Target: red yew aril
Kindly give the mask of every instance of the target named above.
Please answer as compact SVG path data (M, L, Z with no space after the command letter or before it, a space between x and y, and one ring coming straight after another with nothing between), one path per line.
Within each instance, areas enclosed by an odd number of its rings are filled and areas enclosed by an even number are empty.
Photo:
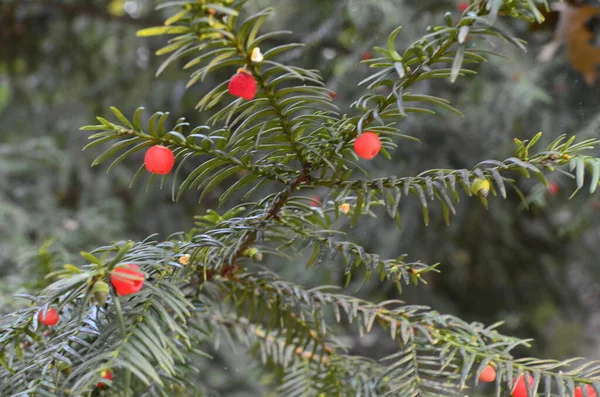
M312 207L319 207L321 205L320 198L317 196L313 196L311 200L310 205Z
M369 60L373 58L373 54L371 52L367 51L368 52L363 53L361 57L361 61L364 61Z
M496 371L494 367L490 365L487 365L484 370L483 370L479 376L479 381L488 383L491 382L495 381L496 377Z
M587 391L587 396L590 397L597 397L597 394L595 390L591 385L587 385L586 387ZM573 397L584 397L584 395L583 391L581 387L577 387L576 389L575 387L575 396Z
M369 160L373 158L378 154L381 149L381 142L379 137L375 133L371 132L364 132L363 134L357 137L354 143L354 150L359 157Z
M469 6L469 3L466 1L462 1L458 3L457 8L460 12L464 12Z
M172 169L175 163L175 157L173 152L168 148L164 146L160 145L155 145L148 149L145 155L145 166L148 171L160 175L165 175L169 173Z
M52 308L48 308L44 317L43 312L43 310L38 313L38 321L43 324L47 326L53 326L57 324L59 320L59 316L58 312L54 309Z
M257 84L254 78L251 73L241 67L237 72L231 79L228 86L229 91L232 95L243 98L247 100L251 100L255 97L257 90Z
M139 270L139 266L134 264L130 264L125 267L119 267L114 269L111 274L111 282L119 296L126 296L140 291L144 282L144 274Z
M527 391L527 387L523 375L521 375L517 381L516 386L511 395L513 397L528 397ZM533 386L534 381L532 376L528 375L527 376L527 382L532 390Z
M548 191L551 196L553 196L559 193L560 189L559 185L555 183L551 183L548 187Z
M112 381L113 377L112 372L109 370L105 370L100 373L102 378ZM98 387L102 387L106 386L105 383L101 382L98 382L96 386Z

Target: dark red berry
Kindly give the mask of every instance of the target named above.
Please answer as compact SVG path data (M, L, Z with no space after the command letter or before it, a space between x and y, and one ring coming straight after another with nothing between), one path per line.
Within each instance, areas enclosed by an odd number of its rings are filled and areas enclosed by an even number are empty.
M490 365L487 365L484 370L483 370L479 376L479 381L489 383L489 382L493 382L496 378L496 371L494 367Z
M244 69L239 69L237 74L234 75L231 79L228 87L230 94L239 97L243 98L247 100L251 100L255 97L257 90L257 85L255 80L251 74Z
M112 381L113 377L112 372L109 370L103 370L100 375L104 379L106 379ZM105 383L102 382L98 382L96 386L98 387L102 387L106 386Z
M130 264L125 267L119 267L114 269L111 274L111 282L119 296L124 296L129 295L140 291L144 282L144 274L139 270L139 266L134 264Z
M528 397L527 391L527 387L523 375L521 375L517 381L516 386L511 395L513 397ZM527 383L529 384L530 388L530 390L533 386L533 377L529 375L527 375Z
M53 308L49 308L46 312L45 316L43 316L43 310L38 313L38 321L43 324L49 326L53 326L57 324L59 320L59 316L58 312L54 309Z
M149 148L145 155L145 166L148 171L160 175L164 175L169 173L172 169L175 163L175 157L173 152L168 148L164 146L160 145L156 145Z
M336 92L331 91L329 94L330 98L333 100L335 100L337 96Z
M369 160L373 158L378 154L381 149L381 142L379 137L375 133L371 132L364 132L363 134L357 137L354 143L354 150L359 157Z

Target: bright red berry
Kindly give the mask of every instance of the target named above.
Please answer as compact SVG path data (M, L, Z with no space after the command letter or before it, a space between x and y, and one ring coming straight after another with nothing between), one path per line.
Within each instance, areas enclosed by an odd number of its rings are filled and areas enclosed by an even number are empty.
M368 52L363 53L361 57L361 61L364 61L372 59L373 56L371 52L367 51Z
M551 196L553 196L559 193L560 189L559 185L555 183L551 183L548 187L548 191Z
M335 100L337 96L336 92L331 91L329 94L330 98L333 100Z
M513 397L528 397L527 391L527 387L523 375L521 375L517 381L516 386L514 390L511 395ZM527 382L529 385L531 390L533 387L533 383L534 381L532 376L528 375L527 376Z
M363 134L357 137L354 143L354 150L359 157L369 160L373 158L378 154L381 149L381 143L380 139L376 133L370 132L364 132Z
M111 381L112 381L113 377L112 372L109 370L105 370L100 373L100 374L103 379L107 379ZM106 386L105 383L102 382L98 382L96 386L98 387L102 387Z
M228 87L230 94L239 97L249 100L253 100L257 91L257 84L251 73L244 69L238 69L238 72L231 79Z
M586 385L587 392L587 396L590 397L597 397L597 394L593 387L590 385ZM573 397L584 397L583 391L581 387L577 387L576 389L575 387L575 396Z
M124 296L133 294L141 290L144 282L144 274L139 270L139 266L134 264L130 264L125 267L119 267L114 269L111 274L111 282L119 296Z
M313 196L311 200L310 205L312 207L319 207L321 205L320 198L317 196Z
M57 324L59 320L59 316L58 312L54 309L52 308L48 308L44 317L43 315L43 310L38 313L38 321L43 324L49 326L53 326Z
M466 1L462 1L458 3L457 8L460 12L464 12L469 6L469 3Z
M494 367L490 365L487 365L484 370L483 370L479 376L479 381L488 383L491 382L495 381L496 377L496 371Z
M168 148L164 146L160 145L156 145L149 148L145 155L145 166L148 171L160 175L165 175L169 173L172 169L175 163L175 157L173 152Z

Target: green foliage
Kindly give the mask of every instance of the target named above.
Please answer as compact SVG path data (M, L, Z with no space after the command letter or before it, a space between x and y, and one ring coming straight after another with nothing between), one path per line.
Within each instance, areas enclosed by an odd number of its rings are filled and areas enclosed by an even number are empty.
M379 276L381 283L391 281L397 285L424 282L423 275L438 271L438 266L406 261L407 255L385 260L354 242L341 240L336 221L345 214L339 206L349 203L352 225L382 208L400 224L399 202L411 195L417 198L427 225L430 218L430 201L438 201L447 224L463 191L471 197L473 180L490 182L490 193L507 199L509 186L527 203L517 184L517 177L536 176L546 185L545 172L560 172L575 179L578 191L586 185L585 170L590 170L589 190L594 193L600 177L600 160L587 154L599 141L560 137L538 152L540 133L529 141L516 141L516 155L503 161L485 160L470 169L432 169L411 177L363 179L352 147L354 138L368 130L383 136L383 155L389 157L400 139L416 140L400 132L394 124L412 113L433 113L431 109L407 106L411 101L429 104L446 117L463 115L443 98L407 91L418 82L442 78L452 80L476 72L464 66L484 61L491 52L466 48L467 35L490 36L523 48L523 43L495 25L499 15L539 21L542 17L531 0L475 0L457 22L446 14L445 25L430 28L429 34L398 51L399 28L390 33L386 47L374 48L381 56L368 62L376 71L362 82L368 90L389 87L389 94L367 93L353 103L356 115L341 115L317 71L284 64L278 59L298 46L294 44L274 45L259 62L252 61L252 49L286 32L261 33L261 28L273 13L269 8L248 16L245 0L211 2L169 1L160 6L174 11L164 26L142 29L138 36L175 35L158 53L169 57L158 70L185 59L185 69L194 68L188 88L220 70L248 69L260 87L256 99L227 101L227 79L201 97L197 108L212 114L206 125L192 127L181 117L169 128L168 113L158 112L142 123L142 107L130 119L114 106L111 110L116 122L98 116L100 124L81 128L92 132L86 150L116 141L93 161L94 166L110 161L108 171L143 149L161 143L174 151L178 165L172 177L172 199L181 199L189 189L198 189L200 201L224 181L232 184L219 197L219 203L246 201L221 215L214 211L197 218L195 228L171 236L166 241L118 242L81 254L87 264L81 267L66 265L48 276L58 279L35 295L20 295L32 302L31 306L8 315L0 323L0 387L10 395L85 395L98 389L97 382L105 382L111 395L168 396L192 384L197 360L209 357L209 345L224 342L244 348L274 374L270 386L276 395L327 396L449 396L463 394L489 363L497 368L496 394L509 393L520 375L531 374L535 382L529 396L543 391L548 395L573 396L575 386L591 384L600 393L598 363L513 358L512 351L530 342L498 333L498 324L487 326L398 301L373 302L333 292L334 287L303 288L257 265L262 257L288 256L289 251L314 248L307 265L332 263L336 255L344 257L346 278ZM397 345L397 352L377 361L351 354L335 336L342 326L364 336L379 326ZM142 291L131 296L119 297L113 287L104 306L93 301L94 284L108 281L114 268L131 262L140 266L146 278ZM43 330L36 315L51 306L58 309L62 318L56 329ZM319 188L328 192L321 205L309 205L303 193ZM112 383L101 378L103 369L115 372ZM146 173L141 165L131 185ZM279 191L263 194L266 185ZM366 271L360 277L354 269L360 266ZM478 196L487 208L486 193Z

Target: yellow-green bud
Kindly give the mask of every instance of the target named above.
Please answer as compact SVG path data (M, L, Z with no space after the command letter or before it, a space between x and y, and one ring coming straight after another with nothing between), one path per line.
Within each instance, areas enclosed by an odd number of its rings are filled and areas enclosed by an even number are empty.
M57 364L57 368L65 375L70 375L72 371L72 366L64 362L60 362Z
M471 191L472 193L481 197L487 197L489 193L491 187L490 183L487 179L483 179L479 178L474 180L471 187Z
M256 248L250 247L245 249L241 252L242 256L244 256L249 257L256 261L262 261L263 257L262 253Z
M259 251L258 248L246 248L242 254L243 255L253 259L258 262L262 261L262 252Z
M94 284L92 291L97 302L99 306L101 306L105 304L109 291L109 287L107 283L102 281L99 281Z

